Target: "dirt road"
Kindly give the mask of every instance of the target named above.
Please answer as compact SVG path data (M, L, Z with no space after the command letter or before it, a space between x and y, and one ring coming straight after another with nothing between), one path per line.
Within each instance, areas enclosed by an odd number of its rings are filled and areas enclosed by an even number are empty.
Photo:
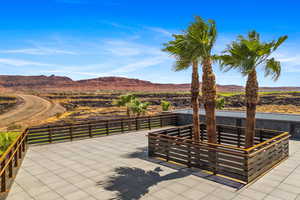
M33 125L54 115L57 113L61 113L65 111L63 107L58 104L49 101L40 97L32 95L18 94L17 96L22 99L23 99L24 102L18 105L13 109L1 115L0 116L0 130L2 127L2 129L12 124L19 124L23 126L28 126Z

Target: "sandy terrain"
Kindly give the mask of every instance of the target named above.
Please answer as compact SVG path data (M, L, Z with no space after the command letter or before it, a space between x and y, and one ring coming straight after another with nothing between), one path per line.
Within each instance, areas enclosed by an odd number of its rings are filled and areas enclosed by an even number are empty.
M19 94L18 97L22 98L24 102L17 106L12 110L1 115L0 116L0 130L2 127L2 129L12 124L19 124L23 127L36 124L41 121L46 119L56 114L57 113L61 113L65 111L65 109L61 106L59 104L53 103L47 100L37 96L31 95Z

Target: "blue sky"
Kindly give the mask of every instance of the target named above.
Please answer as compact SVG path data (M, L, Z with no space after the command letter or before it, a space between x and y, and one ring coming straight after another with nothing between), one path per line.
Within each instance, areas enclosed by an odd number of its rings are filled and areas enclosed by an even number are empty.
M69 76L75 80L105 76L121 76L141 79L164 83L185 83L190 81L191 71L176 72L172 71L173 58L160 51L162 44L172 39L171 33L179 33L193 20L193 16L198 15L206 19L216 19L218 30L218 39L214 52L221 52L238 34L245 34L250 30L254 29L261 33L262 40L271 40L283 35L289 35L288 39L273 56L282 62L282 77L276 82L264 77L260 70L259 82L261 86L300 86L300 2L296 0L287 0L283 2L279 0L251 1L236 0L228 1L206 1L188 0L184 1L170 0L153 0L149 1L133 0L14 0L2 0L0 8L0 68L1 74L38 75L58 75ZM217 83L244 85L246 80L237 72L222 73L216 64L214 68L217 76Z

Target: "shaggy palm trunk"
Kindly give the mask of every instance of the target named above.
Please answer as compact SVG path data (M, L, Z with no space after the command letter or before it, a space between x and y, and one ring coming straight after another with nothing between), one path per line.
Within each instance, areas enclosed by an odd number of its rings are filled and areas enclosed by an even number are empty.
M217 143L216 126L215 108L216 104L216 89L215 76L212 69L211 60L209 59L205 59L202 64L203 65L202 70L203 70L202 81L202 93L203 101L205 109L206 117L206 127L208 139L209 144L210 143ZM216 155L217 157L216 151L212 150L216 147L210 145L211 149L208 153L208 157L210 164L211 171L215 174L217 173L216 162Z
M248 76L248 79L246 85L246 100L247 112L246 121L245 140L245 147L248 148L253 146L254 144L255 130L255 121L256 107L258 100L258 84L256 72L254 69Z
M200 132L200 128L199 111L199 80L198 67L198 63L197 61L193 61L192 66L192 75L191 94L191 99L193 111L193 138L195 141L199 141Z
M210 143L217 143L216 126L215 108L216 106L216 87L215 76L212 69L211 60L206 58L203 62L203 66L202 85L202 96L206 114L206 125L207 129L208 141Z

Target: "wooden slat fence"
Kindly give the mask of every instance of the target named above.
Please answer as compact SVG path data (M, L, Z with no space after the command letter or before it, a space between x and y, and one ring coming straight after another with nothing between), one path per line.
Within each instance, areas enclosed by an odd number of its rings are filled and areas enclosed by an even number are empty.
M0 172L1 181L0 190L0 200L5 199L8 193L9 189L12 184L15 177L27 150L27 146L26 139L27 141L28 130L26 130L21 134L20 134L16 140L9 147L1 157L0 160L0 167L1 165Z
M245 127L241 127L226 125L217 125L217 143L220 144L232 145L234 146L243 148L245 144ZM192 136L191 131L192 127L191 125L188 125L184 126L173 128L167 130L155 131L154 133L162 134L166 134L172 136L180 136L182 135L182 133L185 138L192 139L193 134ZM267 140L277 135L282 132L272 130L262 129L256 129L256 135L255 133L254 143L255 145ZM204 124L200 124L200 137L201 141L207 141L208 137L207 136L206 125Z
M125 118L106 120L94 121L78 123L71 124L65 125L49 126L35 127L29 129L28 140L28 144L40 144L47 143L60 142L93 137L107 135L132 131L135 131L160 127L176 125L177 123L177 114L167 114L165 115L150 116L131 118Z
M192 126L183 126L149 133L148 137L149 147L149 156L160 157L166 159L166 161L172 161L192 167L198 167L202 169L208 170L216 174L227 176L227 177L237 179L243 182L248 183L260 176L279 162L288 157L288 142L289 134L276 131L263 130L263 129L256 130L257 136L254 141L259 144L247 149L243 148L244 142L244 128L221 125L217 125L218 139L218 144L212 144L207 142L206 128L203 123L201 126L201 140L203 141L196 142L192 140Z

